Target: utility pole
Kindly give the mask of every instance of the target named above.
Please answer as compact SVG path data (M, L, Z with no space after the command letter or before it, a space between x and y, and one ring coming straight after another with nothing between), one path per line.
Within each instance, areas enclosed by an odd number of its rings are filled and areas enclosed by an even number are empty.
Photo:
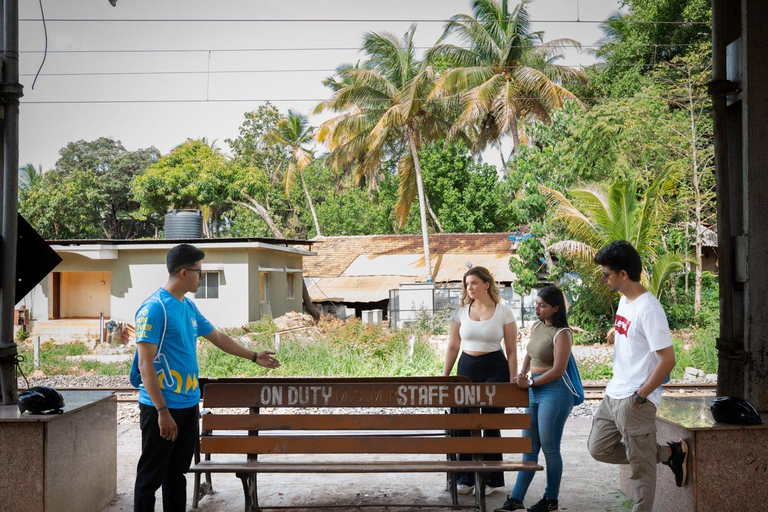
M0 147L3 173L0 182L0 195L2 202L0 209L0 222L2 237L0 244L0 389L3 404L10 405L17 403L16 357L18 352L13 336L14 310L15 305L17 240L19 132L19 100L23 94L19 78L19 31L18 0L2 0L2 59L0 63L2 67L0 86L0 101L3 113Z

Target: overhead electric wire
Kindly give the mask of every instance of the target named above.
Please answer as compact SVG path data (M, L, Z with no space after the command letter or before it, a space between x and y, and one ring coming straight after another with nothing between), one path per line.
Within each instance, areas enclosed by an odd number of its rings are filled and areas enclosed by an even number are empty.
M274 18L270 19L256 18L191 18L183 19L161 18L55 18L47 20L51 22L62 23L450 23L451 19L379 19L345 18L312 19L304 18ZM639 24L644 25L712 25L708 22L684 21L626 20L622 19L618 23L625 25ZM569 20L561 19L556 20L532 19L530 23L606 24L610 20L589 20L573 19ZM40 18L20 18L19 22L40 22Z
M243 98L241 99L156 99L134 100L40 100L21 101L22 104L143 104L152 104L161 103L172 104L195 103L256 103L271 102L275 103L282 102L307 102L320 103L328 101L331 98ZM430 99L430 101L456 101L455 97L437 98ZM579 100L594 100L605 99L605 97L597 96L599 97L580 97ZM610 99L632 99L636 96L616 97L611 95ZM519 100L538 100L542 98L528 97L518 97ZM377 101L388 102L392 100L383 98L378 100L372 99L367 101ZM709 99L709 96L693 97L694 100L703 99ZM427 98L413 98L416 100L427 100Z
M167 75L171 76L176 75L219 75L242 74L267 74L290 73L330 73L335 74L338 70L334 68L315 68L311 69L290 68L286 69L245 69L239 70L235 69L219 70L175 70L153 71L104 71L62 72L40 73L40 76L55 77L76 77L99 76L160 76ZM590 64L557 64L560 66L581 69L597 65L604 65L603 61ZM35 76L35 73L21 73L19 77L28 77ZM652 69L658 67L649 64L640 66L645 69ZM622 67L630 68L635 67L635 64L627 64Z
M303 47L287 48L283 47L271 48L234 48L212 49L94 49L72 50L47 50L49 54L120 53L206 53L211 52L215 53L260 52L307 51L362 51L362 47ZM697 43L661 43L659 44L645 44L635 45L639 47L670 47L697 46ZM598 49L604 46L592 44L590 45L558 45L557 48L574 48ZM43 50L23 50L18 53L24 54L43 53ZM420 50L428 50L433 46L414 46L413 49ZM514 45L509 48L524 48L520 45ZM459 48L466 49L471 47L453 45ZM541 47L541 45L533 45L532 49Z

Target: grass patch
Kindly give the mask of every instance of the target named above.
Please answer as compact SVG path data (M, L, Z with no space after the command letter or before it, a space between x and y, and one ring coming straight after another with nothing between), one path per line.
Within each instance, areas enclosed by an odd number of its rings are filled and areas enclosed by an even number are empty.
M612 363L593 359L577 360L580 375L583 380L604 380L612 378Z
M411 358L409 343L411 331L390 331L378 326L363 326L359 320L351 321L325 321L319 325L319 335L312 339L307 339L298 334L289 337L284 335L276 355L282 364L278 370L268 370L241 358L233 357L224 353L208 343L202 343L198 356L201 375L212 377L241 376L245 377L269 375L277 377L294 376L320 376L347 377L437 375L442 374L442 362L422 336L415 335L415 341ZM260 331L248 345L253 350L275 349L273 335L268 331Z
M689 344L685 344L682 340L677 339L673 339L676 361L676 365L670 376L674 379L682 379L686 367L693 367L701 370L708 374L717 373L718 369L718 360L716 346L716 338L718 335L719 325L710 325L706 327L698 330L695 334L695 341Z
M40 351L40 364L38 369L47 375L79 375L85 373L90 373L108 375L123 375L129 373L130 365L125 363L118 363L104 364L96 362L80 361L80 362L66 360L68 356L86 355L90 353L88 346L80 342L65 344L57 344L50 341L41 344ZM34 352L32 348L21 344L18 348L18 353L25 358L20 364L23 372L28 375L34 371Z

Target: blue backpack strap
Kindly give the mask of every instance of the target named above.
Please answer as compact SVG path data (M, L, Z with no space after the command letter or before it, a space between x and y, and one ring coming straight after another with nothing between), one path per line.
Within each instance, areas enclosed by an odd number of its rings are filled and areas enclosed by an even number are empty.
M138 345L132 365L129 377L130 384L137 388L143 383L138 364ZM164 318L163 325L163 329L157 352L153 361L153 363L161 363L160 353L165 336L167 324L167 314L166 309L161 299L155 296L152 297L159 302L163 311Z

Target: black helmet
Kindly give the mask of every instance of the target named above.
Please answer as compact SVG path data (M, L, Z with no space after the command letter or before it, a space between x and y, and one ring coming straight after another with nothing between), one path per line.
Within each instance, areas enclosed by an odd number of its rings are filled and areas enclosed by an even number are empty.
M762 425L763 421L752 404L742 398L725 396L727 397L718 397L714 399L711 405L711 412L716 422L721 423L756 425Z
M36 386L20 393L18 397L18 407L21 413L27 411L32 414L61 414L65 405L63 397L60 393L51 387L43 386Z

